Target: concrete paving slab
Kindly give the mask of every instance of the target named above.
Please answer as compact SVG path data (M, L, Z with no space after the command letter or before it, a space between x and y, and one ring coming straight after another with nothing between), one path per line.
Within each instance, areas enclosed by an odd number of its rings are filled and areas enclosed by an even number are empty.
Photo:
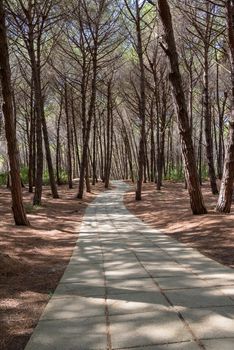
M158 311L127 315L115 316L110 316L110 328L112 336L112 344L113 348L122 348L151 345L153 344L157 345L169 342L178 342L187 340L191 340L191 335L183 324L174 312L159 309Z
M104 275L102 266L98 264L99 265L87 265L81 264L83 265L78 265L70 264L65 271L63 276L60 281L61 283L78 282L82 281L84 279L92 279L90 280L97 278L104 279Z
M104 281L99 280L98 279L96 284L88 279L87 280L79 283L60 283L56 289L53 295L54 298L68 297L75 296L84 296L89 297L91 296L104 297L105 294Z
M161 251L157 252L153 251L155 252L152 254L143 254L138 252L136 253L137 257L144 265L147 264L155 263L155 264L159 263L163 264L166 263L170 263L175 262L174 260L167 255L166 255L162 252Z
M92 265L102 264L103 262L103 258L101 254L99 256L95 256L93 255L92 257L88 256L85 256L79 255L75 253L71 258L69 263L74 264L94 264Z
M171 344L158 345L148 346L133 348L130 349L133 350L200 350L201 348L194 342L181 342L177 343ZM126 348L124 349L117 349L120 350L126 350Z
M107 346L105 317L95 317L97 318L85 319L79 319L75 318L62 320L45 321L41 321L36 328L25 349L26 350L74 350L104 350Z
M173 239L149 227L126 209L123 203L124 192L128 189L128 185L120 181L115 183L115 190L101 193L87 208L80 231L78 241L67 269L54 294L50 300L25 350L107 350L107 314L110 321L109 336L112 341L112 350L130 350L195 350L202 349L195 340L192 331L206 344L204 350L233 350L234 334L234 272L204 256L196 250ZM163 289L165 294L176 307L169 307L166 299L156 283ZM179 318L178 311L183 315L190 328Z
M101 316L105 316L105 302L104 298L85 297L79 296L74 296L71 298L54 298L52 297L50 301L47 305L45 309L41 318L42 320L65 319L82 317Z
M218 288L223 294L227 296L233 300L234 300L234 285L229 285L227 286L222 286L219 288Z
M115 261L120 263L123 262L134 262L138 261L135 255L131 253L127 252L119 253L120 254L115 254L111 252L107 252L109 253L104 253L104 262L109 261Z
M149 312L161 310L163 313L163 309L170 307L168 303L161 293L154 291L141 292L135 293L131 291L127 294L109 295L107 301L109 313L110 315L119 314L117 315L135 313Z
M164 292L174 305L192 308L208 307L215 306L223 306L234 305L234 301L230 300L227 296L223 295L222 292L214 287L210 287L206 288L185 289L175 290L169 290Z
M140 264L137 260L133 261L125 262L120 262L115 260L113 261L104 261L104 267L106 271L115 269L119 269L124 268L122 269L136 268L140 266Z
M201 279L196 276L188 274L187 274L180 276L175 276L154 278L154 279L159 285L163 290L168 290L185 289L189 288L190 289L196 288L207 287L209 286L206 281L205 281Z
M228 339L218 339L204 340L203 343L205 345L205 349L208 350L221 350L219 349L226 350L233 350L234 346L233 347L234 342L234 338L230 338Z
M108 282L108 280L124 278L130 279L145 278L149 277L146 271L139 265L138 266L130 268L128 268L122 269L124 268L118 269L107 269L105 272L106 279Z
M202 339L229 338L233 336L234 324L234 307L228 306L224 307L211 308L195 309L189 309L181 310L181 313L188 322L190 326L197 338Z
M111 280L107 281L107 289L108 295L112 295L125 294L129 292L147 292L151 290L158 291L160 290L152 280L151 278L133 279L129 279L123 278L125 279L121 279Z

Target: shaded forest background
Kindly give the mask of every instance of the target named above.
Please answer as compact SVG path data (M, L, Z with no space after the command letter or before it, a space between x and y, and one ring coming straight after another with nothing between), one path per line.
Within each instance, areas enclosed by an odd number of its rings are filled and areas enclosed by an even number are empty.
M223 179L217 210L230 212L233 178L233 144L231 112L233 108L232 80L234 49L233 21L234 9L233 1L201 1L197 0L163 1L121 0L37 1L10 0L1 2L1 26L5 25L10 65L6 77L10 85L12 113L18 146L18 160L22 185L27 184L30 192L34 192L33 205L41 205L42 185L50 184L53 198L59 198L58 186L65 183L72 189L74 178L80 179L76 197L82 199L85 191L90 192L90 182L94 185L100 179L108 189L110 179L121 179L137 181L136 199L141 199L142 182L155 182L159 191L164 180L184 181L190 195L192 212L196 214L206 213L200 188L204 180L209 179L212 194L219 193L219 180ZM4 129L7 125L3 111L0 116L0 183L14 187L15 176L9 177L10 166Z

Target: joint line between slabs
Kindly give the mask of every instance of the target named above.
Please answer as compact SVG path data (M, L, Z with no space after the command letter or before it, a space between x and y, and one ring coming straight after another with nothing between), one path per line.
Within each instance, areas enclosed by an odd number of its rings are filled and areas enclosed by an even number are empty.
M134 254L134 255L141 266L145 271L151 279L156 286L158 287L160 292L170 306L173 311L176 312L176 313L178 317L182 322L185 326L191 335L192 335L193 341L195 341L201 350L206 350L205 346L204 345L201 341L201 340L197 338L190 326L188 322L186 321L181 313L178 309L167 296L160 286L159 285L154 279L150 272L147 270L138 257L134 250L129 247L127 242L126 241L126 238L122 237L122 238L126 243L126 251L127 250ZM114 225L119 235L121 236L121 231L119 231L117 227ZM111 222L115 220L111 220L111 219L110 215L106 214L109 216Z
M152 280L155 285L159 288L160 292L162 295L166 300L172 309L174 311L175 311L178 317L182 322L185 326L192 336L193 339L197 344L201 350L205 350L206 349L201 340L197 338L195 334L191 328L189 324L184 318L180 311L178 309L172 302L165 293L157 282L156 282L151 274L145 267L139 259L135 252L130 249L129 249L135 256L138 261L142 267L146 272Z
M193 339L197 344L201 350L206 350L205 346L204 345L201 341L201 340L197 338L190 326L188 322L186 321L181 313L178 309L167 296L160 286L159 285L154 279L150 272L147 270L138 257L134 250L129 247L127 242L126 242L126 238L125 238L121 236L121 232L118 228L114 223L114 220L112 219L110 214L105 210L107 215L115 228L119 235L126 243L126 251L127 250L134 254L134 255L141 266L145 271L151 279L156 286L158 287L160 292L170 306L172 310L176 313L179 319L180 319L191 335ZM108 307L107 302L107 295L106 280L104 264L104 257L103 252L102 250L103 262L104 277L105 287L105 294L106 312L107 334L108 350L112 350L110 328L110 323ZM162 251L164 250L160 247ZM167 252L165 254L169 255ZM102 243L101 246L102 248Z
M102 242L100 241L101 250L102 254L102 262L103 266L104 280L105 298L105 313L106 327L107 345L107 350L112 350L111 329L110 331L110 319L108 306L107 301L107 284L105 271L104 262L104 255L102 246ZM98 236L99 238L99 233Z

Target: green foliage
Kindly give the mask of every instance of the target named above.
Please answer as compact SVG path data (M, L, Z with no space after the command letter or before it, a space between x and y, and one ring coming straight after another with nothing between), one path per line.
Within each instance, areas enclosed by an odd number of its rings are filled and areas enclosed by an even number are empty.
M32 203L28 203L24 205L27 215L28 214L32 213L36 211L41 208L40 206L31 204Z
M201 168L201 174L202 180L208 180L209 176L208 171L208 167L207 166L203 164Z
M28 167L23 167L20 169L20 173L21 179L23 183L23 184L27 184L28 182Z
M60 170L59 177L60 175L60 180L62 184L66 184L68 181L68 173L64 170Z
M66 184L68 181L68 175L66 171L64 170L60 170L59 177L60 175L60 180L62 184ZM49 185L50 183L48 170L45 170L43 174L43 185Z
M21 181L22 179L23 184L28 184L28 167L22 167L20 171ZM6 186L7 184L7 178L8 174L7 172L4 172L0 173L0 186ZM61 170L60 173L60 180L62 184L66 184L68 181L68 175L66 171L65 170ZM43 185L49 185L50 183L48 170L45 170L43 174Z
M49 174L48 170L45 170L43 173L43 185L49 185L50 183L49 178Z
M169 169L169 171L166 177L164 177L165 180L174 181L184 181L185 179L183 168L179 167L180 168L173 168ZM203 164L201 168L201 176L203 181L204 181L208 180L209 176L208 172L208 168L207 165Z
M165 178L165 180L176 181L184 181L184 173L182 169L183 168L174 168L172 169L171 169Z
M3 186L7 184L7 173L6 172L4 173L0 173L0 186Z

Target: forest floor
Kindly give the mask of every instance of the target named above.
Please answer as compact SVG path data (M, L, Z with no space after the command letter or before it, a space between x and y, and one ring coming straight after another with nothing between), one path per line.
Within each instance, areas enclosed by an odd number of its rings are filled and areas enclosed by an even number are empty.
M1 220L0 235L0 350L23 350L38 321L41 314L63 274L71 255L78 236L79 227L86 207L103 189L103 184L99 183L92 188L92 194L87 194L83 201L75 199L77 188L75 184L73 190L68 190L66 186L61 186L59 190L60 196L59 200L52 199L49 187L43 189L43 207L32 208L32 195L28 194L25 188L24 196L31 227L14 227L10 206L10 192L6 189L0 188L0 216Z
M223 264L234 268L234 204L231 214L217 214L214 210L218 197L211 194L209 186L206 182L202 188L206 205L209 212L207 215L194 216L191 212L188 195L183 183L176 183L167 181L160 191L156 191L155 184L150 183L143 185L143 192L142 201L138 202L135 201L134 186L125 196L125 204L129 210L143 221L155 228L159 229L164 233L175 238L180 241L198 250L205 255Z

